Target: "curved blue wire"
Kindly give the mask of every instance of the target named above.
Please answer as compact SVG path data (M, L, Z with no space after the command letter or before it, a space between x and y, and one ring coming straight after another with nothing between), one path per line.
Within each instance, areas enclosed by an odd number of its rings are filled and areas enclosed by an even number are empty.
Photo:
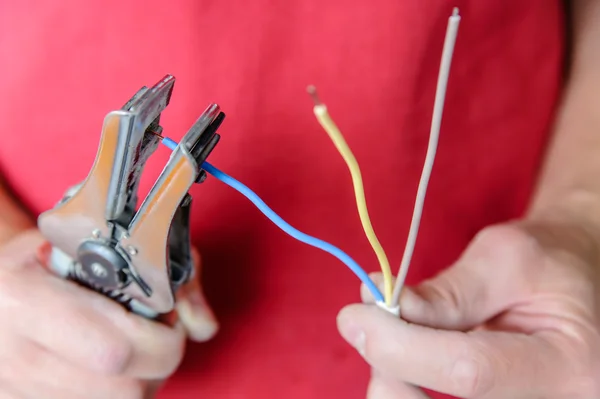
M301 232L286 222L277 214L255 193L249 188L242 183L216 168L208 162L204 162L202 168L208 173L237 191L243 195L253 203L262 213L283 231L294 238L306 244L320 249L332 255L337 258L352 270L357 277L369 288L376 301L384 302L384 297L365 271L348 255L340 249L326 242ZM162 141L164 145L173 150L177 147L177 142L165 137Z

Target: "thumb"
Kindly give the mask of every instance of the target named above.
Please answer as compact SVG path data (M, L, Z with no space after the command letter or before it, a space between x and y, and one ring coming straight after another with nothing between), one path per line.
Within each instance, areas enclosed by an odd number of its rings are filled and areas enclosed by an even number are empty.
M184 326L190 339L199 342L207 341L215 335L218 329L218 323L205 297L201 287L200 278L201 258L199 252L194 248L192 251L192 255L195 265L195 273L189 281L178 290L177 295L177 302L176 307L177 313L181 322Z
M338 315L338 328L343 338L352 345L370 366L387 377L411 385L463 398L510 398L549 397L557 388L556 381L561 381L566 369L570 367L568 358L573 355L564 349L564 341L559 334L551 333L543 335L513 334L483 330L471 332L449 331L405 322L373 305L358 304L345 307ZM371 388L379 388L379 392L388 393L391 386ZM392 387L398 389L400 385L396 384Z
M367 395L367 399L395 399L399 398L406 399L431 399L422 390L398 380L395 377L379 371L377 369L373 369L371 379L368 386Z
M461 257L453 266L431 279L411 289L406 288L402 295L400 305L402 312L402 317L408 321L426 326L444 329L461 330L470 329L492 318L508 308L522 301L527 294L532 291L532 284L543 268L540 248L535 240L520 229L510 226L497 226L485 230L476 237Z

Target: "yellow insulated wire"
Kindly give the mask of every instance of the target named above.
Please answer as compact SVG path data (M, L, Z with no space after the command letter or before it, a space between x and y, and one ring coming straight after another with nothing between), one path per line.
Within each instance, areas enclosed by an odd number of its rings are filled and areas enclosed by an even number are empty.
M307 90L313 99L315 104L313 111L320 124L330 137L349 168L353 183L357 206L363 229L376 255L383 273L384 281L384 296L386 301L386 305L392 306L391 302L393 291L393 286L392 275L390 265L385 252L382 247L373 229L368 212L361 173L358 163L340 131L329 115L326 106L319 100L315 86L309 86Z

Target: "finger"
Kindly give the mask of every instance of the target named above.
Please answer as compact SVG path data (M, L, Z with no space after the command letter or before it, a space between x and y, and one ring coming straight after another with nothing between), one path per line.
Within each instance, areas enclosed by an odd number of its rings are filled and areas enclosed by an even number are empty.
M0 279L0 307L13 322L13 327L35 342L75 364L105 374L124 374L141 378L161 378L171 373L178 365L183 354L184 334L182 329L170 328L127 312L122 306L103 296L72 283L55 277L38 268L12 274Z
M377 272L375 273L369 273L369 277L373 282L376 287L382 292L384 288L384 278L382 272ZM364 303L375 303L375 299L369 289L365 284L361 284L360 289L361 298Z
M163 379L169 377L178 367L184 355L186 341L185 330L179 322L173 326L168 326L139 316L129 312L116 304L110 303L113 312L107 312L106 316L125 338L129 349L129 359L122 371L123 374L140 379Z
M407 303L414 307L415 301L419 301L417 303L423 302L423 298L419 297L413 290L411 287L405 286L401 292L400 301L401 306ZM375 299L370 291L366 285L362 284L361 287L361 298L363 302L367 304L371 304L375 303ZM370 277L375 285L381 290L384 290L384 279L383 274L378 272L370 274ZM404 318L404 315L402 313L403 309L401 307L401 317ZM393 277L393 285L396 279Z
M195 268L196 272L188 282L180 288L177 294L177 300L176 307L178 315L190 339L199 342L203 342L212 338L218 330L219 325L203 293L199 276L200 276L201 260L199 252L193 248L192 254L194 258Z
M437 328L463 330L470 329L499 314L504 310L521 302L532 292L533 287L544 267L543 256L538 245L532 238L516 228L503 226L485 230L477 236L456 264L429 280L412 289L404 288L400 303L402 317L411 322Z
M2 246L0 250L0 271L11 271L25 267L30 267L36 264L35 260L36 256L35 252L45 241L39 231L32 229L17 236Z
M387 376L379 371L374 370L367 391L367 399L396 399L400 398L405 399L431 399L423 391L415 387L411 386L392 377Z
M1 354L4 367L0 366L0 386L12 394L11 398L38 398L42 397L48 399L77 399L85 397L90 399L121 398L141 397L144 386L134 380L117 377L111 377L99 376L84 369L78 368L64 361L33 342L24 340L15 341L11 342L9 347L3 345L4 349Z
M11 391L6 387L0 387L0 399L26 399L21 396Z
M363 357L372 367L380 371L393 372L394 377L409 384L460 397L470 398L483 397L492 390L500 391L506 397L521 398L523 393L544 397L545 392L530 392L531 387L551 389L553 385L548 381L560 381L562 373L566 372L560 365L567 364L568 360L557 347L555 333L548 332L543 335L512 334L489 332L464 333L457 331L444 331L407 323L372 305L351 305L342 310L338 318L340 333Z

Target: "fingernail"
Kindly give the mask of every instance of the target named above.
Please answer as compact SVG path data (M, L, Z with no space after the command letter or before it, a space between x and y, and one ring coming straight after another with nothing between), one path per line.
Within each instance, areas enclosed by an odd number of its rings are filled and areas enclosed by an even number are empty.
M352 346L363 356L365 355L366 335L363 329L359 325L352 321L351 315L349 315L347 310L342 310L338 318L338 327L343 338Z
M186 328L187 331L190 338L195 341L202 342L209 340L215 335L218 329L218 324L211 312L206 309L205 307L194 305L188 300L180 300L177 305L177 311L180 319Z
M359 331L356 337L354 344L355 349L359 352L360 355L364 357L365 356L366 336L366 335L363 330Z

